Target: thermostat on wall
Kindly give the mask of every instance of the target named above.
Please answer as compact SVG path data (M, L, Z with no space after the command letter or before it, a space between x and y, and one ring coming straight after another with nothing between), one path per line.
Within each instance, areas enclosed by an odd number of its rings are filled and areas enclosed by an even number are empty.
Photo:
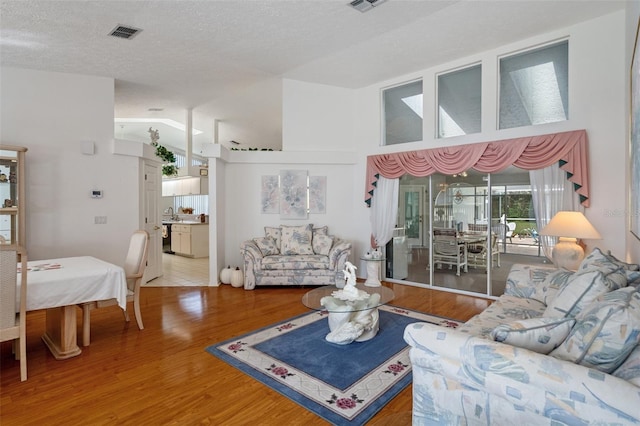
M94 198L102 198L103 194L103 191L101 190L92 190L91 193L91 197Z

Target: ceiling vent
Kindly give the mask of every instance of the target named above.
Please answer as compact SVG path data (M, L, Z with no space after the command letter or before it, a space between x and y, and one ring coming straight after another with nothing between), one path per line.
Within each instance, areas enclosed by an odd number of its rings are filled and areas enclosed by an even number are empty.
M375 7L385 2L387 0L353 0L348 5L361 12L365 12L370 10Z
M121 25L117 25L108 35L112 36L125 39L130 39L137 35L137 34L143 30L136 28L128 26Z

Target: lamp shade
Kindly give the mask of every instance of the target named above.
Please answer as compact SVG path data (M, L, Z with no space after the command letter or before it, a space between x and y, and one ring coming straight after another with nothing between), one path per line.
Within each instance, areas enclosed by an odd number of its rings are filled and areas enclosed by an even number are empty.
M546 226L541 230L540 235L560 237L566 237L584 239L600 239L602 238L598 231L592 226L583 213L574 211L561 211L556 214Z

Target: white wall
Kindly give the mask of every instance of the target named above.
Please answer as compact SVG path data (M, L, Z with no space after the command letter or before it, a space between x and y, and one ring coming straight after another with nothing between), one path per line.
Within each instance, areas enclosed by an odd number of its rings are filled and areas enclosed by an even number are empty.
M139 219L138 158L113 154L114 79L2 67L0 85L2 105L0 120L0 139L3 143L28 147L26 158L27 202L27 245L30 260L34 260L81 255L92 255L117 264L123 264L130 233L137 228ZM95 155L82 155L80 143L85 141L92 141L95 145ZM89 195L91 189L102 189L105 195L100 199L92 199ZM94 225L94 216L107 216L107 225Z
M283 151L353 151L354 118L358 115L358 111L354 109L355 102L353 90L318 84L314 84L285 79L283 83Z

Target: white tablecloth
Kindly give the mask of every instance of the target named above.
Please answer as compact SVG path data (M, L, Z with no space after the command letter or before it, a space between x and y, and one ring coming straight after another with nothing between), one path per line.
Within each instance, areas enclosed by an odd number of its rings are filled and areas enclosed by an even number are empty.
M81 256L28 262L27 283L27 311L58 307L94 301L116 299L120 307L126 310L127 285L125 272L122 267L88 256ZM20 274L18 274L18 283L20 283Z

